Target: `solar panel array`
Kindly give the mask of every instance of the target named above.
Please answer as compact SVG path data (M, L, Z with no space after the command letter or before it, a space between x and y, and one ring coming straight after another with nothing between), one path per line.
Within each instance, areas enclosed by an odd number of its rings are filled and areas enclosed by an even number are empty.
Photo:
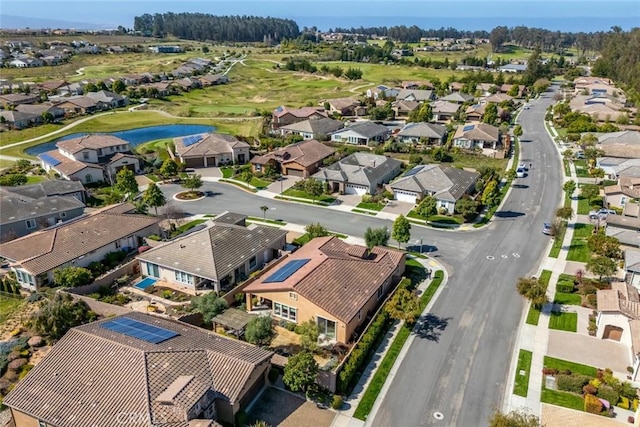
M39 158L49 165L53 167L54 167L61 163L62 162L54 158L50 155L46 153L44 153L39 155Z
M463 129L464 132L467 132L473 129L474 129L475 125L466 125L468 126L464 126Z
M405 173L404 176L407 177L412 176L421 171L424 167L423 165L418 165Z
M263 281L263 283L271 283L282 282L287 279L302 267L310 261L310 259L299 259L295 260L292 260L288 262L282 267Z
M116 332L154 344L157 344L179 335L178 333L170 330L154 326L149 324L125 317L106 322L101 325L104 328Z
M202 134L197 134L199 135L192 135L184 137L182 141L183 145L186 147L190 146L202 140L203 136Z

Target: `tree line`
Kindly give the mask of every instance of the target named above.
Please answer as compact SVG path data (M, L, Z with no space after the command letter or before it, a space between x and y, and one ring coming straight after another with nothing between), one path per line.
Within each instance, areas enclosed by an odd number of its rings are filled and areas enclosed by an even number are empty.
M618 27L613 27L611 32L605 35L603 44L600 51L601 56L595 63L592 69L592 75L603 77L607 77L627 87L627 98L640 102L640 28L635 28L629 32L624 32Z
M458 30L452 27L435 29L422 29L414 25L409 27L402 25L403 26L361 27L341 28L329 29L329 32L343 33L348 34L360 34L370 36L374 35L387 37L404 42L415 42L420 41L420 38L436 38L440 40L447 38L454 38L458 39L463 38L489 38L489 32L482 30L472 31ZM314 26L311 30L315 30Z
M294 38L299 36L299 29L297 24L294 20L267 17L247 16L218 16L200 13L178 13L168 12L163 14L157 13L153 15L147 14L134 17L134 31L139 32L144 35L162 38L170 35L188 40L238 42L263 42L267 40L276 42L284 38Z

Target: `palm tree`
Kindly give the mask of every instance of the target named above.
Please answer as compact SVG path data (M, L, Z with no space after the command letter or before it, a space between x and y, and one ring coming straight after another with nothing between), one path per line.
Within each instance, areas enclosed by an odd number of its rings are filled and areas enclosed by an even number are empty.
M270 210L269 209L269 207L265 205L261 206L260 207L261 211L262 209L263 215L263 220L266 220L266 211Z

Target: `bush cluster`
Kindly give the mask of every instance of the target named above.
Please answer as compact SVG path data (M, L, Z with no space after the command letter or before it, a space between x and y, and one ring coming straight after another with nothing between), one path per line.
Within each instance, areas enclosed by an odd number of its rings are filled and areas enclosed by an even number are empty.
M574 289L574 283L570 281L566 281L564 280L558 282L556 288L558 292L567 293L573 293Z
M595 396L590 394L586 394L584 401L584 411L590 413L599 414L602 412L603 406L602 402Z
M583 392L583 387L588 384L591 379L589 376L579 375L564 375L558 374L556 377L556 383L559 390L566 391L574 393L579 394Z
M337 388L342 394L347 390L355 375L365 361L380 337L387 331L390 319L386 310L382 310L376 317L347 358L338 377L338 381Z

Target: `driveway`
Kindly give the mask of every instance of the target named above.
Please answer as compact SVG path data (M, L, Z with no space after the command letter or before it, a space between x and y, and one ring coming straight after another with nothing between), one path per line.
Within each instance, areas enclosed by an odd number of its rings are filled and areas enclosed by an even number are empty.
M394 200L390 200L388 204L383 208L382 212L396 214L398 215L401 214L406 216L409 211L413 209L415 205L411 203Z
M609 340L598 339L598 338L575 333L554 330L550 330L547 355L553 357L571 361L596 367L601 369L608 368L626 378L627 372L626 368L632 363L629 359L629 350L625 345Z
M208 167L206 168L200 168L196 169L196 173L200 174L203 178L222 178L222 174L219 167Z
M281 180L276 181L267 186L267 191L274 193L279 194L283 192L290 188L297 182L303 179L302 177L290 176L286 175L281 178Z
M342 195L337 195L336 198L340 201L341 205L355 207L362 202L362 196L360 195L346 194Z
M288 427L329 427L331 424L336 413L331 410L327 409L318 409L316 405L301 398L291 393L271 387L268 387L249 412L248 417L249 425L261 419L271 426Z

